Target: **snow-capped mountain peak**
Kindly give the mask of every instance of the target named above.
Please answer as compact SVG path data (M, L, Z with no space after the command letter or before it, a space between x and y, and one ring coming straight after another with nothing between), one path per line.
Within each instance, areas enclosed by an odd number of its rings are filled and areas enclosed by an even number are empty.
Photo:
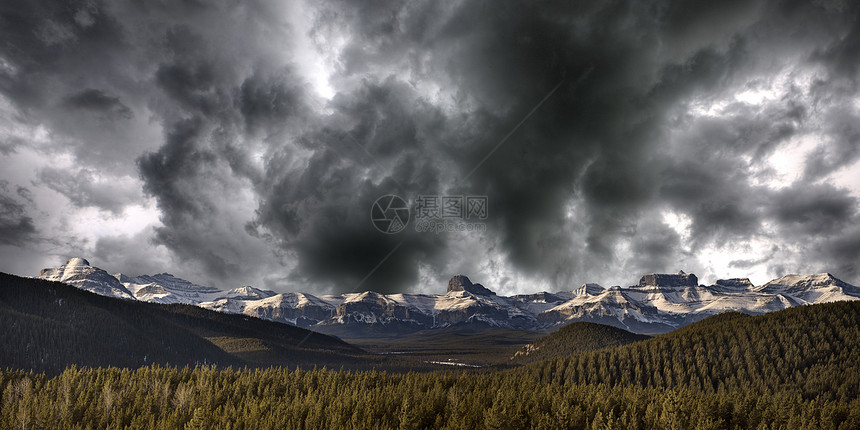
M575 321L590 321L614 326L640 333L662 333L721 312L732 311L759 314L804 304L860 299L860 289L842 281L828 273L805 275L787 275L756 288L747 278L720 279L712 285L699 285L697 276L682 271L674 274L645 274L637 285L626 287L615 286L605 289L597 284L587 283L571 291L552 293L545 292L507 297L498 295L464 275L451 277L444 294L384 294L370 291L319 296L299 292L281 293L244 286L227 291L196 284L166 273L131 277L121 274L112 276L81 258L74 258L59 268L42 270L40 278L59 281L100 294L129 299L165 303L187 303L222 312L239 313L310 328L314 330L350 338L409 332L467 324L512 329L545 330Z
M173 303L196 304L212 300L224 294L220 289L199 285L174 276L168 273L161 273L154 275L142 275L131 277L118 272L114 277L122 283L138 300L162 303Z
M790 286L800 288L816 288L834 286L844 287L849 285L835 277L829 273L815 273L817 274L805 275L800 275L794 274L786 275L771 281L763 286L765 288L769 286L775 285Z
M488 296L495 295L497 294L478 283L472 283L468 277L464 275L454 275L448 283L447 293L465 291L477 295Z
M640 280L638 287L643 288L675 288L698 287L698 278L693 274L689 274L682 271L675 274L648 274L643 276Z
M67 267L90 266L90 262L85 259L80 257L74 257L67 261L68 262L64 265Z
M79 257L75 257L70 259L63 265L58 268L47 268L40 271L38 278L53 281L57 281L69 284L81 289L102 295L126 299L134 299L133 294L115 278L105 271L96 267L91 266L87 260Z
M716 290L734 292L749 291L755 288L751 281L747 278L733 278L729 279L721 279L716 281L711 287Z
M268 290L263 290L248 286L243 286L227 291L224 297L229 298L247 300L256 300L268 298L276 295L275 292Z
M594 296L602 294L605 290L601 285L594 283L586 283L581 286L573 291L574 296L578 297L589 296Z
M809 275L800 275L792 274L783 276L755 289L758 293L788 295L804 304L829 302L843 300L847 296L860 297L860 289L841 280L828 273L817 273Z

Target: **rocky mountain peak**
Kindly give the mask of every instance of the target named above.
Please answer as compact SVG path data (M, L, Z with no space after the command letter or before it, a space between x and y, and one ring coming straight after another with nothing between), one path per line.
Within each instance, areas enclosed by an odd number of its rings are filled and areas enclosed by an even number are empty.
M723 287L743 290L755 288L753 284L748 278L731 278L729 279L721 279L717 280L714 284L715 285Z
M592 296L602 294L605 290L601 285L594 283L586 283L581 286L573 291L575 297Z
M698 286L698 279L694 274L690 274L680 271L676 274L648 274L643 276L640 280L639 287L694 287Z
M769 282L764 286L779 285L790 286L802 288L811 288L835 285L836 286L846 286L847 284L843 281L835 277L829 273L815 273L817 274L803 275L795 275L797 274L786 275Z
M102 295L128 299L134 299L133 294L128 290L115 278L105 271L97 267L91 266L89 262L85 259L80 257L74 257L58 268L46 268L40 271L39 278L51 281L56 281L65 283L87 291Z
M465 291L473 294L486 296L495 295L495 293L478 283L472 283L468 277L464 275L454 275L448 283L447 293L454 292Z
M201 286L165 273L130 277L120 274L113 276L81 258L73 258L61 267L42 269L39 278L66 283L100 295L158 303L185 303L223 312L238 313L332 333L361 337L383 333L402 333L472 324L483 327L535 330L551 329L575 321L589 321L643 333L663 333L721 312L738 310L754 315L801 305L860 299L860 288L846 283L827 273L783 276L757 288L746 278L721 279L710 285L699 285L696 275L681 272L670 274L645 274L638 285L627 287L614 286L604 289L598 284L586 283L572 291L546 292L505 297L498 295L464 275L456 275L449 280L446 294L382 294L369 291L316 297L307 293L277 293L246 286L224 291L211 287Z
M65 266L90 266L90 264L86 259L79 257L76 257L72 258L66 262Z
M464 291L466 286L471 286L472 284L470 280L467 276L463 275L454 275L449 281L447 289L447 292Z
M274 296L276 293L269 290L263 290L250 286L242 286L231 290L226 293L225 296L235 299L245 299L247 300L262 299Z

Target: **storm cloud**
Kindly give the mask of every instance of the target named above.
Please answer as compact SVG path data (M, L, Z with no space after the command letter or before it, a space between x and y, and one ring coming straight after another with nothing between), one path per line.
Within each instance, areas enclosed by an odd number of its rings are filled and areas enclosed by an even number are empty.
M32 240L36 230L33 219L27 215L26 201L27 197L27 190L19 187L14 193L10 191L8 182L4 181L0 181L0 244L5 245L24 246L28 241Z
M693 271L705 282L721 277L749 277L760 283L785 273L831 271L853 283L859 275L860 131L857 127L860 18L854 2L747 1L491 2L266 2L12 2L0 7L0 156L5 184L33 189L30 203L3 196L4 252L44 253L51 262L81 251L112 272L145 273L158 267L197 282L225 287L249 284L286 291L335 292L371 289L382 292L441 291L447 278L461 272L502 293L571 289L582 283L630 284L645 272ZM418 196L485 196L489 207L483 230L432 233L414 229ZM412 205L412 221L402 233L386 234L373 227L370 208L379 196L398 194ZM29 239L37 231L70 246L48 249ZM17 261L1 270L33 272L39 269Z

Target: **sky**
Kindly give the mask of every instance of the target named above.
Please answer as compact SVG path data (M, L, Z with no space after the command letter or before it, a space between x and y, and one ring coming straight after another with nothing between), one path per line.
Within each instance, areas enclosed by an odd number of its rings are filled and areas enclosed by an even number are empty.
M850 1L580 1L576 2L442 1L71 1L13 0L0 3L0 271L29 276L79 255L105 270L133 275L167 272L201 284L225 288L247 285L284 292L337 293L357 291L442 293L450 276L461 273L502 294L571 290L585 282L631 286L645 273L687 271L707 284L721 278L749 277L757 286L784 274L829 272L850 283L860 284L860 4ZM428 197L485 199L485 216L442 219L465 228L439 232L419 230L419 201ZM403 231L380 232L371 212L378 198L391 194L402 198L411 214Z

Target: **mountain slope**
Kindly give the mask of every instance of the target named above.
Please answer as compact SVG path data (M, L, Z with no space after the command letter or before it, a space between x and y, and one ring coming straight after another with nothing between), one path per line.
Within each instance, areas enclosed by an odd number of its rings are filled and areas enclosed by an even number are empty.
M771 281L754 290L760 293L785 295L804 304L817 303L825 303L844 300L846 295L856 297L860 296L860 288L848 284L838 279L828 272L811 275L787 275Z
M586 321L610 325L637 333L654 334L664 333L719 313L734 311L757 315L801 305L860 299L860 289L842 281L829 274L789 275L770 282L759 288L754 287L747 279L736 279L718 280L712 285L699 285L695 275L680 272L676 274L653 274L643 276L638 285L625 288L613 287L596 294L583 294L540 313L538 319L549 326L574 321Z
M729 313L712 317L665 335L624 346L545 361L526 367L523 371L543 380L567 384L599 384L646 387L677 387L709 393L731 390L759 393L786 393L807 399L852 401L860 396L860 301L851 301L802 306L758 316Z
M709 318L664 336L632 344L501 371L400 373L372 372L305 371L274 367L261 370L197 368L190 370L148 366L134 371L115 369L70 369L53 378L21 372L0 372L0 428L216 428L227 421L235 428L477 428L682 429L860 429L857 315L860 302L803 306L758 317L729 313Z
M56 281L65 283L86 291L105 296L127 299L135 299L134 295L117 279L109 274L105 271L96 267L92 267L87 260L78 257L70 259L67 263L57 268L52 268L44 269L39 273L39 278L51 281Z
M11 367L56 373L69 365L134 367L152 363L182 365L200 363L241 366L320 364L340 364L351 361L350 355L361 351L338 339L295 327L238 315L228 315L186 305L164 305L117 299L89 293L58 282L18 277L0 273L0 326L4 327L3 339L4 347L0 353L0 368Z
M649 336L632 333L615 327L585 322L574 322L548 335L538 339L528 344L515 353L510 359L511 364L527 364L557 357L563 357L596 350L624 345L643 340L649 339Z
M801 305L860 299L860 289L826 273L807 275L788 275L756 288L747 278L718 279L713 285L700 285L695 275L682 272L674 274L645 274L636 286L605 288L589 282L571 291L502 296L462 275L452 277L444 294L380 294L372 291L320 296L297 292L279 294L246 286L227 291L195 284L165 273L132 277L117 273L112 279L105 271L92 267L83 258L75 258L59 268L42 270L40 277L64 282L99 294L158 303L186 303L221 312L242 314L298 326L348 339L371 339L378 336L401 335L464 326L492 329L535 331L553 330L573 322L580 321L613 326L631 332L646 334L662 334L722 312L740 312L756 315Z
M221 295L221 291L215 288L195 284L167 273L163 273L150 276L146 275L130 277L120 273L113 276L118 280L131 292L137 300L159 303L173 303L198 304Z

